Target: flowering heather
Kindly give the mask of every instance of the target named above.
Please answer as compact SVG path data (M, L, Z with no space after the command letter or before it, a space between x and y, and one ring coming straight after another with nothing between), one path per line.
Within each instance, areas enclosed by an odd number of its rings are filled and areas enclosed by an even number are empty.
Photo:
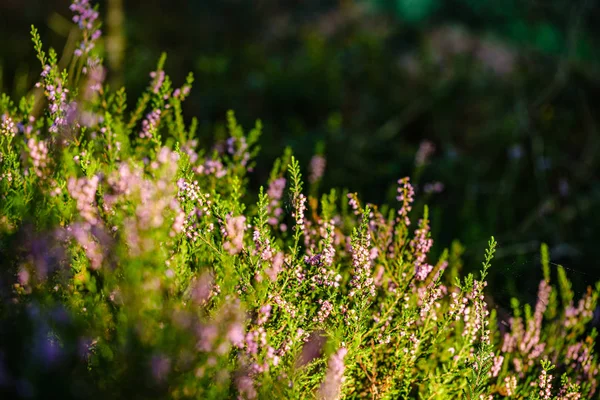
M47 173L47 168L50 161L48 154L48 148L46 142L42 140L37 142L35 138L30 138L27 142L27 149L29 156L32 168L34 174L40 178L46 177Z
M232 254L237 254L243 249L244 245L244 233L246 228L245 224L246 218L242 216L231 217L233 216L227 216L224 228L224 232L226 240L223 246L225 250Z
M410 219L408 218L408 214L412 209L412 205L411 205L414 200L414 189L410 183L408 177L399 180L398 183L399 185L397 190L398 194L396 198L401 204L398 214L402 219L406 226L410 225Z
M297 399L593 399L598 397L597 313L600 283L579 296L574 294L564 268L551 263L547 247L541 246L541 278L534 305L512 298L512 312L501 311L490 300L487 279L498 243L491 237L480 272L460 277L462 246L455 245L434 255L428 208L413 205L415 194L408 178L399 180L397 208L363 203L357 195L334 189L318 198L315 184L305 191L301 165L288 148L274 163L270 177L257 195L249 187L262 127L259 121L247 133L229 111L224 138L208 149L201 149L194 122L188 123L181 110L193 80L191 76L174 91L162 56L135 110L127 111L125 90L110 90L100 72L101 46L89 47L99 26L97 10L88 1L78 0L72 6L85 45L73 65L63 70L55 50L45 51L36 29L31 30L43 73L40 84L46 97L27 97L17 103L0 96L0 257L4 262L0 277L0 398ZM312 182L322 173L315 163L308 168Z
M344 358L347 354L347 348L341 347L338 351L331 355L328 362L327 371L324 380L319 389L317 398L324 400L334 400L339 398L344 376Z
M17 128L15 125L13 120L8 116L3 116L1 125L0 126L0 134L4 136L6 136L10 138L14 137L17 132Z
M432 142L428 140L423 140L420 144L417 152L415 158L415 165L418 167L422 167L426 165L429 161L430 157L432 156L435 151L435 146Z
M160 121L161 113L161 109L156 109L148 113L142 123L142 129L139 135L140 138L151 138L156 130Z
M311 183L315 183L321 180L324 174L326 166L326 160L324 156L320 155L316 155L312 157L309 165L310 173L308 180Z
M69 8L73 13L72 21L76 23L81 31L83 36L83 40L80 45L80 47L75 50L75 55L80 56L88 53L94 48L95 42L101 35L101 31L97 27L97 21L99 14L97 10L95 10L89 0L74 0Z

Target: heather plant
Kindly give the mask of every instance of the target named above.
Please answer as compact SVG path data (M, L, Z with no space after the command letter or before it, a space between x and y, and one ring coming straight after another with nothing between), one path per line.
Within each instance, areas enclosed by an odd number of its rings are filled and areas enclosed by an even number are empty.
M86 0L74 0L71 7L81 35L75 51L60 58L52 48L46 52L35 27L31 32L42 73L34 91L16 103L4 95L0 99L0 239L3 267L0 277L0 392L12 398L104 398L293 399L297 398L466 399L590 399L597 395L598 360L594 346L598 332L590 326L597 306L600 284L576 300L564 269L551 263L546 246L541 247L543 277L535 306L512 300L512 316L500 318L486 300L486 281L498 243L491 237L479 274L459 278L461 246L456 244L435 261L429 254L433 243L427 206L419 217L412 210L415 193L409 177L398 180L397 207L363 204L356 194L332 190L317 199L315 193L327 164L319 151L311 163L307 188L301 166L289 148L274 164L269 178L256 197L247 189L263 127L259 121L247 133L229 111L225 138L209 148L199 148L196 120L183 118L182 105L191 91L192 75L178 88L165 72L166 56L161 57L134 109L128 111L125 90L106 86L97 9Z

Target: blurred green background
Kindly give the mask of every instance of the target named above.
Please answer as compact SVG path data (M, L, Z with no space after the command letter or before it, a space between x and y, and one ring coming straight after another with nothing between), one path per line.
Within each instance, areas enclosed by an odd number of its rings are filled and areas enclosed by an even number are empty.
M177 85L190 70L197 78L185 114L200 118L200 140L208 144L231 107L246 127L259 117L266 126L254 186L264 183L272 161L289 145L305 164L322 144L328 163L321 190L344 186L370 202L393 202L396 179L409 175L417 185L419 203L412 217L417 218L426 202L431 208L436 254L457 238L466 246L466 268L477 269L489 236L495 235L501 247L491 280L501 302L518 293L534 296L540 273L537 253L542 240L549 244L553 260L566 266L579 291L600 277L596 250L600 234L600 136L598 129L600 74L600 8L595 1L568 0L522 1L512 0L336 0L174 0L109 0L99 2L104 24L104 47L111 86L127 86L132 104L148 83L150 73L163 50L169 54L166 69ZM40 73L29 38L29 25L36 24L46 45L61 49L72 45L68 0L0 0L0 87L15 97L27 93ZM444 184L440 193L424 193L435 181ZM419 150L433 150L426 161L419 161Z

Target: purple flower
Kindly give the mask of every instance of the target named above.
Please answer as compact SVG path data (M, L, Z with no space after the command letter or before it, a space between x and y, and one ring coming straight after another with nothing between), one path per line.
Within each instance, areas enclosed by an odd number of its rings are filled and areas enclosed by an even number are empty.
M95 23L99 16L99 14L92 6L89 0L72 0L72 4L70 5L70 9L73 13L72 21L77 24L79 28L83 33L83 40L78 48L75 52L76 56L80 56L88 53L95 47L95 43L101 35L101 31L99 29L95 29Z
M155 109L147 114L145 119L142 122L142 130L139 134L139 138L151 138L156 131L160 122L161 116L161 109Z

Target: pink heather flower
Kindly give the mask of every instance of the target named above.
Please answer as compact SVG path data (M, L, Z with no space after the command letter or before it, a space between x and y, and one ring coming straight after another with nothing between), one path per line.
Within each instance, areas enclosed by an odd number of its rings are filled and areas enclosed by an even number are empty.
M309 169L310 171L309 182L313 184L320 180L324 174L326 166L326 160L324 156L320 155L316 155L311 158Z
M28 284L30 279L30 274L28 270L24 268L21 267L17 275L18 281L20 285L24 286Z
M415 157L415 166L420 167L426 165L429 159L435 150L435 146L432 141L427 140L423 140L420 145Z
M428 253L434 241L429 236L429 227L428 220L422 218L419 222L419 226L415 233L415 237L410 241L410 246L415 257L414 264L416 279L421 281L425 280L434 267L425 262Z
M308 364L314 360L321 357L323 348L326 343L327 339L322 331L313 331L304 341L300 355L296 363L296 368L301 368Z
M482 282L474 280L472 290L463 297L454 292L450 295L453 299L450 308L450 315L455 317L456 321L461 319L465 322L463 335L472 343L478 340L485 344L489 344L490 340L489 335L490 335L488 318L489 314L484 300L483 289L488 283ZM469 299L473 303L469 306Z
M504 356L499 355L494 357L493 365L490 372L492 377L498 377L499 374L503 364L504 358Z
M83 96L85 100L90 100L94 95L100 91L106 76L106 71L102 65L100 64L100 60L96 57L92 58L88 58L86 71L88 78L84 92Z
M319 323L323 323L329 316L333 310L333 304L329 301L320 299L317 301L320 306L316 316L313 318L313 322Z
M95 47L95 43L101 35L101 31L94 26L99 14L92 6L89 0L73 0L70 9L74 15L72 19L83 33L83 40L75 51L75 55L79 57L80 56L88 53Z
M8 136L10 138L14 137L16 134L18 130L12 119L7 115L6 114L2 116L2 122L0 126L0 135L4 136Z
M515 376L508 376L504 378L504 386L506 390L506 395L508 396L512 396L515 394L517 386L517 380Z
M427 183L425 184L423 189L426 194L431 194L440 193L444 190L444 186L442 182L437 181L435 182Z
M98 269L102 264L104 257L101 245L95 241L91 233L91 226L88 224L74 224L76 225L70 226L68 230L85 252L90 262L90 267L93 269Z
M295 220L296 225L294 228L295 230L299 230L302 232L304 232L306 228L304 213L306 210L306 196L300 193L294 199L294 210L292 214Z
M153 111L147 114L145 119L142 122L142 130L139 135L140 138L151 138L154 134L160 122L161 116L161 109L154 109Z
M575 326L582 321L586 321L590 320L593 316L594 312L594 302L592 292L589 287L588 290L584 296L579 300L577 308L573 307L573 302L566 307L565 312L565 320L564 325L568 328Z
M139 167L134 169L123 163L119 166L118 171L108 176L109 192L105 195L104 203L108 212L116 205L122 204L126 201L135 201L134 216L128 218L124 221L126 238L130 251L135 254L153 249L157 244L153 239L141 234L150 230L162 227L166 220L171 228L174 220L167 220L166 217L171 217L172 213L178 214L180 207L177 197L177 187L172 184L177 170L177 162L179 154L163 147L158 153L157 158L150 166L158 177L154 180L145 178L143 169Z
M348 193L347 196L349 200L348 201L349 204L353 211L354 215L359 215L360 213L359 204L358 199L356 193Z
M227 338L234 346L239 347L243 346L244 336L244 327L241 322L236 321L229 326L226 334Z
M401 207L398 212L398 214L403 220L406 226L410 226L410 221L408 215L412 208L412 204L414 196L414 189L409 181L410 177L405 177L398 181L399 186L397 190L398 194L396 198L398 201L402 203Z
M323 238L321 242L323 250L321 253L310 256L305 256L304 261L313 267L310 271L314 274L310 277L310 288L314 290L318 287L324 288L328 287L339 288L342 276L330 268L333 263L333 259L335 255L335 249L333 246L334 241L333 220L330 224L326 222L320 227Z
M267 346L267 334L263 326L259 326L257 327L253 327L245 336L245 350L248 356L256 356L261 348ZM253 371L256 372L263 372L261 371Z
M27 146L34 174L40 178L42 178L47 175L48 171L46 169L49 163L48 149L45 141L42 140L38 141L34 138L30 138L27 143Z
M59 128L66 125L66 116L68 109L66 102L66 95L67 89L65 89L60 92L57 102L54 98L50 100L54 102L50 107L50 111L54 118L53 123L48 130L53 133L57 133Z
M68 109L67 94L69 90L65 88L61 77L56 70L53 70L51 66L46 65L41 74L44 84L45 94L49 103L48 108L53 122L48 131L52 133L57 133L59 128L67 124L66 116ZM35 87L40 87L42 83L38 82Z
M226 251L233 255L239 253L243 248L243 244L244 234L246 227L245 223L247 219L243 216L239 216L235 217L227 216L225 224L225 233L226 241L223 246Z
M27 138L31 137L31 135L33 132L34 126L34 122L36 121L35 117L30 115L28 119L26 124L19 124L17 125L20 132L24 133Z
M243 314L240 309L239 300L235 301L224 306L214 315L214 319L209 321L204 322L197 326L196 335L198 340L196 346L198 350L207 353L215 353L221 355L226 354L230 349L232 345L242 349L245 339Z
M91 5L89 0L73 0L70 6L70 10L75 14L72 18L73 22L77 23L81 30L91 30L95 21L99 16L97 11L95 11Z
M219 327L215 324L205 324L198 327L198 332L199 340L197 344L197 349L204 352L209 352L213 349L214 345L217 340L219 336Z
M227 173L227 171L220 160L207 159L204 164L196 167L194 169L195 172L202 175L213 175L217 178L223 178Z
M263 238L261 232L256 228L253 233L253 240L255 244L255 248L256 252L260 255L260 259L263 261L271 261L274 255L274 251L271 246L270 241L268 237Z
M269 304L262 306L259 310L257 321L258 326L259 325L264 325L268 320L271 314L272 306Z
M193 241L196 241L200 234L198 226L199 218L206 215L210 215L211 211L210 209L212 202L209 195L201 192L198 182L199 181L189 182L182 178L177 181L178 190L178 199L180 204L187 204L192 206L192 210L184 215L183 211L179 208L179 213L176 218L176 223L181 222L181 218L184 218L182 231L186 237ZM209 230L212 230L211 226L212 224L209 225Z
M298 311L294 305L288 302L280 296L279 295L275 295L269 294L268 298L274 302L279 308L283 310L290 315L290 317L294 318L298 315Z
M529 322L524 337L519 345L519 349L522 354L527 354L531 357L533 353L537 354L541 352L539 347L537 352L535 349L538 344L544 346L546 345L540 342L540 334L541 332L543 315L546 310L549 300L552 288L547 281L543 280L540 283L538 291L538 298L533 317Z
M540 389L539 394L542 400L550 400L552 397L551 389L552 391L552 375L547 374L546 370L542 370L538 380L538 385Z
M443 296L442 289L443 288L437 287L435 285L431 285L428 287L422 289L425 291L424 298L421 305L420 312L420 318L423 323L427 318L431 318L433 321L437 321L437 314L435 308L438 303L435 303Z
M185 212L179 208L179 205L177 204L178 209L176 213L176 216L171 229L170 236L173 237L180 233L184 230L186 223L186 218L187 216Z
M180 147L181 151L186 154L187 154L189 158L190 164L195 164L198 159L198 155L195 149L199 142L195 139L191 140L189 140L184 144Z
M251 400L257 398L257 393L252 378L246 375L240 375L236 380L236 386L239 393L238 399L242 399Z
M598 371L594 364L594 342L586 340L585 342L579 342L569 346L567 350L566 359L569 366L574 369L580 371L578 379L591 383L592 393L594 392L597 384L596 377Z
M286 178L277 178L270 183L267 190L267 194L270 200L267 206L267 210L270 217L269 218L268 223L273 226L276 226L279 222L280 217L283 213L281 206L281 200L286 184Z
M273 180L269 185L269 186L267 190L267 194L272 201L277 201L281 200L286 183L286 179L284 178L280 178Z
M271 263L270 267L268 267L265 271L265 272L269 278L274 283L277 279L278 274L283 270L284 254L281 252L277 252L274 256Z
M321 240L321 244L322 252L311 256L307 255L304 259L305 262L313 267L310 271L314 274L310 277L310 287L315 290L317 286L324 287L339 287L339 282L342 276L338 274L331 268L335 254L335 249L333 245L335 240L334 235L333 221L322 223L319 228L322 239Z
M158 94L164 82L165 78L165 72L161 70L157 71L152 71L149 76L153 79L152 88L153 93Z
M353 276L350 283L352 288L348 296L353 297L357 294L371 296L375 296L375 287L372 272L370 254L370 236L368 232L364 234L358 234L351 240L351 248L353 271Z
M194 280L192 284L191 297L194 303L201 305L205 304L209 299L213 293L212 291L214 283L211 274L205 271L197 280Z
M227 149L227 153L233 156L234 160L238 163L244 167L246 167L251 157L249 150L249 147L247 143L246 138L242 136L243 137L231 137L227 139L226 143Z
M345 368L344 363L344 359L347 353L347 348L341 347L338 351L330 356L328 363L327 371L324 379L318 391L317 398L320 400L335 400L339 399L344 378L344 372Z
M82 218L91 225L96 225L98 222L98 217L95 198L99 180L98 176L94 176L90 179L84 178L70 178L67 185L68 190L71 196L76 202L76 206Z

